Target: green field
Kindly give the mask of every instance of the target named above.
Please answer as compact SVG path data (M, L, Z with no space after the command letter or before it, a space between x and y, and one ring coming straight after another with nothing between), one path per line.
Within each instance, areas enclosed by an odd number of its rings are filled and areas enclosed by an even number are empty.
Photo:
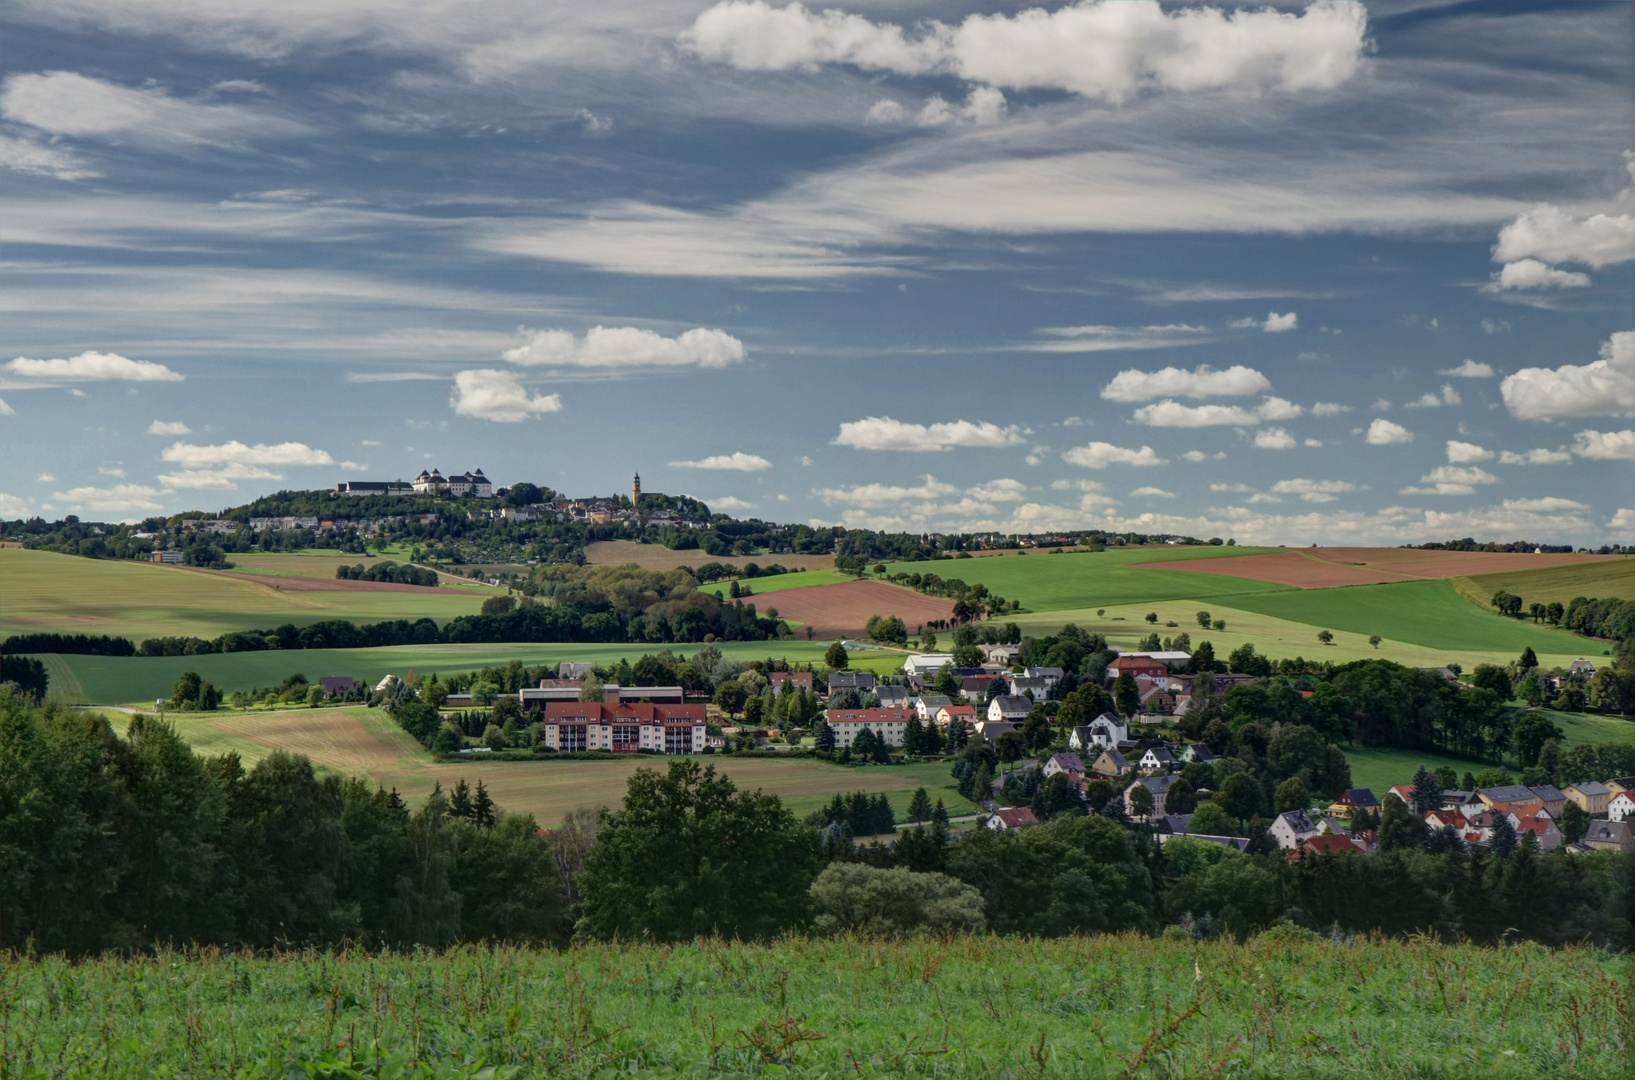
M1298 590L1232 596L1232 606L1288 621L1366 636L1372 634L1449 653L1466 650L1503 653L1513 658L1529 645L1539 654L1583 656L1599 654L1606 644L1530 622L1506 618L1468 602L1446 579L1326 589Z
M1453 580L1459 590L1480 605L1486 606L1494 593L1503 590L1522 597L1524 602L1565 603L1576 597L1601 598L1610 596L1635 600L1635 559L1624 557L1589 563L1536 570L1478 575Z
M251 1080L298 1076L520 1079L524 1077L935 1077L988 1080L1165 1077L1431 1078L1478 1077L1490 1080L1629 1075L1628 958L1589 948L1443 946L1424 940L1286 941L1274 935L1204 944L1126 935L1035 939L977 936L907 941L789 938L764 946L710 940L678 945L580 945L566 951L468 948L445 952L295 951L261 957L210 951L131 958L18 958L10 965L0 1007L0 1075L26 1077L231 1076Z
M299 625L339 618L364 623L393 619L430 617L442 622L459 615L476 613L490 589L453 585L418 591L293 592L278 589L278 578L262 574L213 574L180 567L120 560L99 560L17 548L0 548L0 587L5 601L0 606L0 634L31 632L114 634L137 640L157 636L196 636L210 639L225 632L292 623Z
M811 570L767 577L740 580L740 584L751 588L755 596L798 588L844 583L859 580L855 575L845 574L835 570ZM718 582L702 586L700 591L710 592L723 597L727 596L731 584Z
M1106 607L1171 599L1292 591L1292 587L1234 577L1134 568L1134 564L1249 555L1278 549L1167 546L1150 548L1118 548L1094 552L985 557L981 559L888 564L888 572L927 573L985 585L992 594L1020 601L1025 608L1035 612Z
M51 654L42 657L50 674L52 692L68 702L104 704L143 703L169 695L177 677L184 671L195 671L224 691L274 686L298 671L313 681L323 676L351 676L373 684L388 674L402 675L411 669L423 674L474 670L518 660L529 666L579 661L603 665L636 658L667 646L645 644L610 644L520 643L410 646L335 650L268 651L169 657L108 657ZM828 642L782 641L719 643L722 653L747 661L775 657L798 663L822 662ZM880 671L901 668L902 653L868 650L855 653L852 667ZM690 655L703 646L682 644L668 646L678 654Z

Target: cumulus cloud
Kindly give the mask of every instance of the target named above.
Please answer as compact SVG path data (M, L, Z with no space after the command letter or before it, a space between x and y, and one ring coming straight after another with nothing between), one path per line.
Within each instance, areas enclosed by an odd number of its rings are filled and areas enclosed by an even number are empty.
M1585 430L1576 434L1573 452L1582 457L1597 460L1635 460L1635 428L1619 431L1605 432Z
M69 358L43 359L15 358L4 366L12 374L32 380L48 382L117 380L139 382L169 382L182 381L184 376L159 363L129 359L119 354L88 351Z
M1523 368L1503 380L1500 387L1507 409L1517 418L1546 420L1566 417L1608 415L1618 416L1635 413L1635 331L1613 333L1600 350L1601 359L1586 365L1566 365L1556 368Z
M915 118L915 122L922 127L936 127L963 122L981 126L995 124L1003 119L1008 107L1003 93L990 87L979 87L972 90L963 106L952 104L940 95L935 95L928 99ZM884 122L876 118L875 123Z
M108 488L84 486L53 493L52 497L72 509L111 513L142 512L158 511L162 509L160 490L144 485L123 484Z
M1263 374L1247 366L1237 365L1219 371L1206 364L1191 370L1171 366L1152 372L1129 369L1120 372L1100 391L1103 399L1120 402L1140 402L1162 397L1184 397L1197 399L1221 396L1245 396L1269 392L1272 386Z
M671 467L697 469L751 472L761 471L772 468L772 463L763 457L742 452L735 452L729 455L718 455L691 461L673 461L668 463Z
M1559 497L1545 497L1530 499L1505 499L1501 505L1508 510L1535 512L1583 511L1590 509L1586 504Z
M1350 407L1342 404L1319 402L1313 405L1311 411L1313 416L1322 417L1334 416L1350 411Z
M707 500L707 504L714 510L740 510L753 509L757 504L743 500L733 496L725 496Z
M1613 216L1598 214L1580 219L1553 205L1543 204L1523 213L1501 229L1493 253L1494 262L1512 264L1531 259L1549 263L1580 263L1599 268L1635 259L1635 216L1627 214Z
M975 499L990 502L1017 502L1025 500L1028 490L1026 485L1013 479L1001 478L967 489L966 494Z
M1239 406L1208 405L1188 406L1168 399L1137 409L1133 418L1139 423L1156 427L1252 426L1267 421L1293 419L1303 414L1304 410L1301 406L1275 396L1265 398L1261 404L1252 410Z
M1052 482L1052 490L1072 490L1082 492L1100 492L1105 490L1105 486L1100 482L1081 479L1061 479Z
M828 63L907 75L949 74L993 86L1060 89L1089 98L1120 101L1147 89L1180 92L1215 90L1307 91L1334 88L1351 78L1361 66L1366 48L1367 15L1362 6L1319 0L1300 13L1196 7L1167 12L1152 0L1117 3L1088 0L1052 11L1034 8L1011 15L971 15L955 27L933 21L912 29L833 10L816 13L796 2L777 9L762 0L724 0L703 12L681 39L684 47L706 60L755 71L811 70Z
M955 494L959 491L954 485L939 481L932 475L926 474L921 485L911 487L874 483L845 488L814 489L814 495L830 505L847 505L870 508L880 507L913 500L932 500Z
M1175 494L1157 487L1149 486L1145 486L1134 489L1130 492L1131 497L1141 497L1174 498Z
M563 329L523 330L525 344L502 352L504 360L522 366L576 367L594 369L683 366L719 368L744 360L748 354L742 342L720 329L696 328L671 338L641 328L595 326L581 338Z
M1072 448L1063 453L1063 460L1069 463L1093 469L1102 469L1114 464L1121 464L1139 467L1166 465L1166 460L1158 457L1150 446L1143 446L1138 449L1125 448L1101 441L1093 441L1085 446Z
M1444 385L1440 395L1428 392L1417 399L1406 404L1407 408L1433 408L1445 406L1453 406L1461 404L1462 399L1455 389L1450 385Z
M1207 460L1208 456L1205 452L1197 450L1189 450L1181 455L1186 461L1197 463Z
M1412 495L1467 495L1474 494L1476 486L1497 483L1497 477L1478 467L1468 466L1443 465L1438 467L1422 477L1420 482L1422 486L1404 488L1401 493Z
M1494 376L1494 370L1490 365L1466 358L1458 367L1437 371L1440 375L1453 377L1472 378L1489 378Z
M925 425L897 421L889 417L870 416L858 421L843 422L833 444L867 450L891 450L915 452L945 451L955 448L999 448L1025 443L1018 425L1002 426L986 421L958 421Z
M1294 330L1297 326L1297 315L1294 311L1280 315L1274 312L1269 314L1262 326L1263 331L1269 333L1279 333Z
M1635 509L1627 508L1621 508L1616 510L1612 517L1607 523L1607 528L1635 534ZM4 496L0 496L0 500L4 500ZM8 512L7 516L11 516Z
M328 452L297 442L248 445L235 440L215 445L201 445L176 442L161 452L161 460L191 468L199 468L226 465L272 466L281 465L309 466L334 464L333 458Z
M231 463L216 469L183 469L159 475L158 479L168 489L212 489L227 490L236 489L238 480L280 480L282 476L255 464Z
M9 520L24 519L34 516L36 511L32 502L25 498L6 493L0 492L0 519Z
M559 394L530 395L513 372L491 369L474 369L457 373L450 403L455 413L497 422L518 422L532 415L560 412L562 405Z
M1271 490L1278 494L1298 495L1303 501L1317 503L1326 503L1335 501L1338 494L1356 491L1354 483L1344 481L1322 480L1314 480L1302 478L1281 480L1274 484Z
M1256 448L1282 450L1293 448L1296 444L1296 439L1283 428L1269 428L1257 432L1253 440L1253 444Z
M1490 282L1482 288L1485 292L1555 288L1576 288L1590 286L1591 280L1587 274L1557 269L1537 260L1529 258L1506 264L1500 271L1494 273Z
M1406 444L1412 441L1414 435L1403 426L1382 418L1376 418L1371 422L1366 435L1366 443L1378 446Z
M1448 462L1456 464L1467 464L1491 460L1495 456L1493 452L1476 444L1455 440L1449 440L1446 445Z
M147 429L147 433L154 435L169 436L183 436L192 434L192 430L185 422L179 421L166 422L155 419Z
M1510 465L1534 465L1557 464L1570 462L1572 455L1564 449L1550 450L1546 448L1537 448L1524 452L1502 451L1499 456L1500 463Z

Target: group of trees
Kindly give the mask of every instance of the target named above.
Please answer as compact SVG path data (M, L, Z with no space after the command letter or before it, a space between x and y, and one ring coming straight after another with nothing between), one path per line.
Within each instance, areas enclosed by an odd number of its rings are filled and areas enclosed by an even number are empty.
M136 647L127 638L104 635L42 633L13 634L0 643L0 655L57 653L122 657L136 655Z
M1635 602L1611 597L1599 599L1578 596L1564 604L1558 601L1525 604L1523 598L1503 589L1491 595L1490 605L1501 614L1515 618L1530 617L1533 622L1559 626L1585 636L1625 641L1635 637Z
M337 566L336 578L342 580L385 582L436 588L439 583L439 576L436 571L408 564L402 564L387 560L366 565L360 563L350 566Z

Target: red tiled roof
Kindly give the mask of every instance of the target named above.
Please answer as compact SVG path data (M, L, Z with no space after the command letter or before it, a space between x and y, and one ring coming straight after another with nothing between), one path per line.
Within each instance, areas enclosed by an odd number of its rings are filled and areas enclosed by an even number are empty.
M1355 853L1359 850L1356 844L1349 838L1338 834L1319 834L1303 841L1300 850L1318 853Z
M826 711L826 718L829 723L844 722L905 722L911 716L918 716L914 710L879 708L875 709L831 709Z
M1038 820L1030 809L1024 808L1002 808L996 811L994 816L999 818L1007 828L1016 828L1038 824Z
M623 703L616 705L580 702L546 702L545 722L558 722L570 718L583 718L592 722L602 723L618 721L658 723L668 722L672 723L685 722L702 725L706 720L706 706L701 704L684 705L643 703Z

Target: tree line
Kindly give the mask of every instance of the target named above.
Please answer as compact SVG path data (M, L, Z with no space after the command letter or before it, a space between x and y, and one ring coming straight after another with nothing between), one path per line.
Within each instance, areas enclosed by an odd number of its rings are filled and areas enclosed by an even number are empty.
M439 576L436 571L415 566L388 561L379 561L366 566L361 563L349 566L341 565L336 568L336 579L394 583L436 588L439 583Z

